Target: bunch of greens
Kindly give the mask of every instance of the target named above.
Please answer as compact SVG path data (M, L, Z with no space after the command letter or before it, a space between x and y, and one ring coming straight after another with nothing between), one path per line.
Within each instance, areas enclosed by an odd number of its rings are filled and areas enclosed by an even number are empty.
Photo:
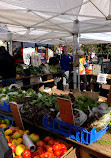
M26 91L25 91L18 89L19 90L12 88L13 89L9 89L9 87L3 87L5 88L1 88L0 91L0 100L1 100L7 96L10 98L7 100L7 102L12 101L16 101L17 98L30 97L36 97L37 96L36 92L32 89L31 88Z
M49 68L50 72L59 72L61 70L60 66L51 66L50 64Z
M16 73L20 75L25 73L24 72L22 65L21 67L21 65L17 65L16 69Z
M92 108L97 106L97 101L87 97L83 95L82 96L78 96L76 99L77 103L75 106L76 108L85 112L88 108L89 107L92 111Z
M37 67L30 66L29 69L31 75L36 75L43 74L42 66L40 65L41 66Z
M70 97L65 95L60 94L62 95L52 94L51 95L45 92L39 92L40 95L41 93L41 97L38 97L37 100L33 100L31 103L31 105L39 106L44 105L50 108L54 108L54 109L58 110L58 106L57 97L66 98L66 99L70 99Z

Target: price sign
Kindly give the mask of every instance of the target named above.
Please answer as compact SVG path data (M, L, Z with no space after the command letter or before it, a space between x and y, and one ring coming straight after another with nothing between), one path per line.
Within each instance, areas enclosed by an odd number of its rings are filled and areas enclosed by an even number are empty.
M60 112L61 120L67 123L73 124L74 126L74 120L72 107L71 102L70 100L62 98L57 98L59 108Z
M97 77L97 82L106 84L108 82L106 80L107 74L104 74L100 73Z
M16 126L23 130L24 130L24 128L21 116L19 110L18 105L14 102L10 102L10 105L13 117L15 121Z

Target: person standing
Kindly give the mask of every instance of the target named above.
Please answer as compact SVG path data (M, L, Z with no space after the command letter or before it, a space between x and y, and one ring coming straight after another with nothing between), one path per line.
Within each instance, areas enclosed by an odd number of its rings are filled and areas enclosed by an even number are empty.
M15 83L16 81L16 67L14 59L9 53L8 50L7 52L4 46L1 46L0 49L0 55L1 53L0 58L0 73L2 76L2 83L3 87L10 86L10 85Z
M85 60L84 53L82 50L81 53L79 60L79 69L80 81L84 82L83 83L83 90L86 91L87 81L85 70L85 68L87 65Z
M85 65L87 76L86 75L87 79L87 91L90 91L91 83L90 85L91 80L91 76L92 70L91 72L92 68L92 62L91 55L88 55L86 58L86 67Z
M15 61L16 66L19 64L24 64L23 57L21 50L21 48L19 48L16 54L13 55L13 57Z
M69 72L70 62L73 62L73 58L70 53L69 57L68 54L66 50L64 50L63 53L63 55L60 60L61 69L63 73L63 90L66 91L69 89Z

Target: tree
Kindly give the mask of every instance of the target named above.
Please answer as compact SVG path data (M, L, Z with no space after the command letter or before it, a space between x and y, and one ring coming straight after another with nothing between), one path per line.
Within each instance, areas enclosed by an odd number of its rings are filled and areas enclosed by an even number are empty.
M97 54L111 54L111 44L91 44L83 45L83 43L80 47L81 51L82 50L87 54L90 52L95 52Z

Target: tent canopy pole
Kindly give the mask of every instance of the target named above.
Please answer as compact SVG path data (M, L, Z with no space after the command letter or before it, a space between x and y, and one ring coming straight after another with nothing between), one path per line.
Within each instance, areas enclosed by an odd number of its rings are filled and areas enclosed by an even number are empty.
M78 37L79 29L79 25L78 27L79 22L80 21L76 20L74 22L73 28L74 27L73 29L74 31L72 35L73 35L73 87L74 89L77 88L77 68L74 66L75 58L76 53L79 47ZM79 77L78 78L79 80Z

